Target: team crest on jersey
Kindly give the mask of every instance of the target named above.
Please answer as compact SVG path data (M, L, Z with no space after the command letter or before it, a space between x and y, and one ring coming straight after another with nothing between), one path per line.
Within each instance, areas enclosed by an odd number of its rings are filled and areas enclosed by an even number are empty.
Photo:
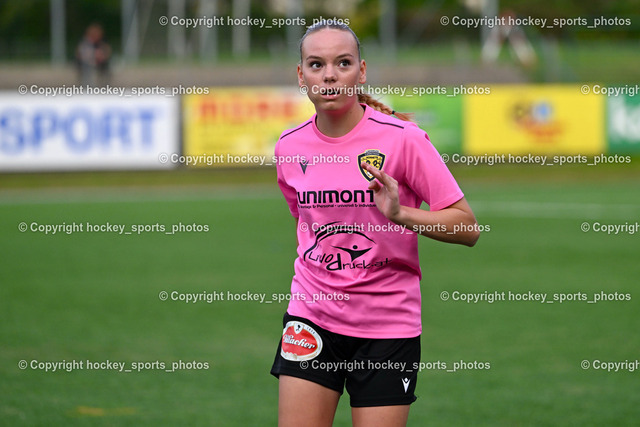
M358 156L358 167L363 176L369 181L373 181L374 176L364 169L362 168L361 163L365 162L372 165L379 170L382 170L386 156L377 149L368 149L363 153Z
M292 361L301 361L313 359L322 351L322 340L319 334L310 326L304 323L296 321L289 321L286 325L283 331L281 350L281 355L284 359Z

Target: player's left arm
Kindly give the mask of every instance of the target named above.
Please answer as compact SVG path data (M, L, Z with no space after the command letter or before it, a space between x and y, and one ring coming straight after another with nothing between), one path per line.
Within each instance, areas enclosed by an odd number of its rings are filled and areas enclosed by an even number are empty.
M408 229L419 233L427 237L444 242L461 244L469 246L474 246L480 235L478 224L471 208L464 197L451 205L437 211L431 211L400 205L399 201L398 182L391 176L369 164L363 162L361 166L371 173L376 179L370 182L369 189L374 190L374 200L380 212L391 221Z

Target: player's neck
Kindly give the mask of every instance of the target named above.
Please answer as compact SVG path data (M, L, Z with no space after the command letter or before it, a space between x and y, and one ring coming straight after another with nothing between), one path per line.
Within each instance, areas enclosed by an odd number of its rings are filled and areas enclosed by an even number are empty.
M316 118L316 126L321 133L329 137L336 138L344 136L348 133L357 125L364 115L364 109L358 102L354 106L345 112L322 111L317 111Z

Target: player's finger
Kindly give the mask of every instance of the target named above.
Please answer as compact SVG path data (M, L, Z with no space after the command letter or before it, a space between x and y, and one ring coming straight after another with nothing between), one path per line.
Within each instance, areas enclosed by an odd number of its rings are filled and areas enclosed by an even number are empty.
M372 165L368 163L362 161L361 166L365 169L370 173L384 185L386 185L385 179L385 175L382 174L380 170L376 168Z
M382 171L367 163L363 162L362 164L364 168L370 172L380 183L386 187L388 187L393 191L397 191L398 186L398 182L391 176Z
M385 181L385 185L389 185L393 187L397 187L398 186L398 182L393 177L389 175L385 172L384 171L380 171L382 175L386 182Z

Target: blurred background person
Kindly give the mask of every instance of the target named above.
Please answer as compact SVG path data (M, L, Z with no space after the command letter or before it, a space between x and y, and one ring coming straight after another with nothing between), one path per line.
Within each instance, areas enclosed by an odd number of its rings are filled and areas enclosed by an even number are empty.
M111 56L111 48L109 44L104 41L104 31L100 24L94 23L87 28L83 37L76 50L76 63L78 71L78 76L80 84L94 86L104 86L109 83L110 77L109 61Z

